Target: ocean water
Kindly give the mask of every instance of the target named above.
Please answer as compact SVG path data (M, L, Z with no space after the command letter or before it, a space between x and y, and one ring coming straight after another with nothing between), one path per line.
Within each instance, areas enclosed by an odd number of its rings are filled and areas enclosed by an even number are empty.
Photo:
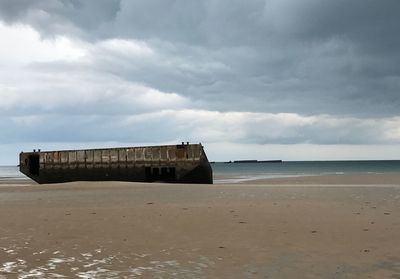
M23 179L28 179L26 176L19 172L19 168L16 166L0 166L0 183L2 180Z
M279 163L211 163L213 171L214 183L236 183L259 179L316 175L333 174L362 173L375 173L400 172L400 160L384 160L380 161L291 161ZM17 166L0 166L0 180L17 179L29 179L20 173Z
M236 183L259 179L265 179L291 177L333 174L362 173L375 173L400 172L400 160L388 160L372 161L290 161L279 163L212 163L214 183Z

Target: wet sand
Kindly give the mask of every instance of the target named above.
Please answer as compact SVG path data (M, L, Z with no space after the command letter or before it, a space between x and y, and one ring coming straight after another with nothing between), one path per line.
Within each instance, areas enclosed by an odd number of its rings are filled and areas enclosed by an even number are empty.
M290 178L248 182L244 184L196 185L154 184L109 182L83 182L47 185L40 185L24 182L12 185L3 181L0 186L0 278L50 278L60 276L90 278L313 278L400 278L400 175L355 175Z

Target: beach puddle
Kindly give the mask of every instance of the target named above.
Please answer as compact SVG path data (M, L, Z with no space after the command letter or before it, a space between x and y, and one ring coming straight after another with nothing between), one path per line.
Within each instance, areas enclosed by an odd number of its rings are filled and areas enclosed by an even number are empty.
M54 251L50 251L46 249L27 254L21 251L27 257L18 256L15 248L3 247L1 249L7 253L10 259L14 256L15 260L0 261L0 278L67 278L71 277L82 278L136 278L140 277L149 278L199 278L204 277L207 269L214 266L214 262L205 257L200 256L193 260L180 261L175 259L163 260L157 260L155 255L143 253L133 253L129 255L118 253L112 254L104 253L104 250L99 248L92 251L81 252L76 255L69 255L58 250ZM166 253L161 252L160 257L165 258Z

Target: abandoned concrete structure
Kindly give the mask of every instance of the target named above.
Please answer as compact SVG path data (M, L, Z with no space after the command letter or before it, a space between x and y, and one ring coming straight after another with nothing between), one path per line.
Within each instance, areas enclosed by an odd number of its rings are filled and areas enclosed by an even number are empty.
M213 184L212 170L202 145L200 144L182 144L176 145L157 146L139 147L131 147L77 150L47 151L20 152L20 171L38 183L56 183L76 181L120 181L153 182L194 183Z

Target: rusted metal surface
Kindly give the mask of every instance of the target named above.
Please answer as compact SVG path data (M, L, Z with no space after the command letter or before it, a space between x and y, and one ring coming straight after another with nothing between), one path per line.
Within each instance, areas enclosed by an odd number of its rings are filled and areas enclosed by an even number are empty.
M39 183L56 183L74 181L101 181L105 180L149 182L157 181L181 183L201 183L212 184L212 170L202 145L200 144L183 144L177 145L139 147L130 147L99 149L48 151L20 152L20 171L32 179Z

